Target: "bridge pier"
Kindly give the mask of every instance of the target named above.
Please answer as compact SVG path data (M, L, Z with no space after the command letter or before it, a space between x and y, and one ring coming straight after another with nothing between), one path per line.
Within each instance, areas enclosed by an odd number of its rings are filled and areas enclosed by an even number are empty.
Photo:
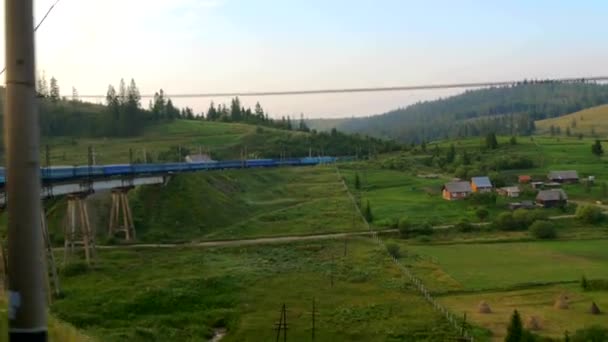
M89 193L83 193L71 194L67 196L67 208L66 219L64 229L64 265L68 262L69 257L73 255L76 244L83 245L86 262L90 265L92 260L95 256L95 232L91 227L86 202L86 197Z
M124 232L126 242L135 239L135 231L132 214L129 203L128 197L128 193L133 187L127 186L129 187L123 187L112 189L112 204L110 213L109 228L109 236L113 236L120 232ZM120 222L122 217L122 223Z

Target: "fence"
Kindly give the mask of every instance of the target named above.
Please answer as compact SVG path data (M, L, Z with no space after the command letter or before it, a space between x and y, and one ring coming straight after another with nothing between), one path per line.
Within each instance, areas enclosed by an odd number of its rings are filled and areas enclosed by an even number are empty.
M389 253L390 257L397 266L416 288L418 291L433 308L445 317L445 318L457 331L461 331L463 339L474 342L474 338L469 335L468 331L464 330L461 322L447 309L434 298L420 279L413 275L409 269L402 264L400 262L396 257ZM344 179L341 174L337 165L336 166L336 171L338 176L344 187L346 192L352 201L356 211L359 215L367 228L370 232L373 240L384 249L388 251L386 246L375 230L374 231L365 218L358 205L354 197L350 191Z

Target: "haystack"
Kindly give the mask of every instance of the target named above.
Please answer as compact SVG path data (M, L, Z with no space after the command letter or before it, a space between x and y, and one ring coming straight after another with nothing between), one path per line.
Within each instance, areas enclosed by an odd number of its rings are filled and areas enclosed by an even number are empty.
M525 323L525 328L529 330L535 331L543 329L542 328L540 322L540 320L535 316L529 316Z
M565 296L561 296L555 301L554 306L555 309L566 310L570 307L569 306L567 299L569 297Z
M594 301L592 304L589 310L589 313L593 315L600 315L601 313L600 309L599 308Z
M488 303L484 301L481 301L478 306L478 313L485 314L493 313Z

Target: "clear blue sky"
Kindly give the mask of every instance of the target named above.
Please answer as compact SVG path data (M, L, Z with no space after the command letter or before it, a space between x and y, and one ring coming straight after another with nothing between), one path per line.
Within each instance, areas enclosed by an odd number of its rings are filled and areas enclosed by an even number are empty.
M62 0L37 35L38 68L59 79L63 94L69 95L73 85L83 94L104 94L109 83L117 84L121 77L135 78L143 93L150 93L162 87L169 93L302 89L407 85L413 84L600 75L608 75L608 24L608 1L453 1L233 0ZM432 92L309 96L244 99L246 103L262 102L273 114L304 114L310 117L365 115L378 113L422 99L450 95L453 91ZM177 101L199 111L208 107L209 99ZM36 5L38 18L54 0L37 0Z

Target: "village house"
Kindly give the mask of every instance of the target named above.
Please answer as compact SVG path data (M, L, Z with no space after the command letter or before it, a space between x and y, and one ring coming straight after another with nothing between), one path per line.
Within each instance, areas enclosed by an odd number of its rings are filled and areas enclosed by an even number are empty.
M510 210L523 209L531 209L535 208L535 204L531 201L529 201L525 200L527 201L518 202L514 202L509 204L509 208Z
M548 178L551 182L564 183L575 183L579 181L579 177L577 171L571 170L567 170L569 171L551 171L548 176Z
M484 176L485 177L472 177L471 182L471 187L473 192L480 192L478 193L491 192L492 190L492 184L489 178Z
M520 196L521 191L519 187L517 186L507 186L509 187L504 187L497 189L497 193L502 196L515 198Z
M470 195L472 191L470 183L466 181L455 181L447 183L443 186L442 193L443 198L447 200L454 200L463 199Z
M561 189L552 189L548 190L542 190L538 192L536 199L536 204L545 208L548 208L564 206L567 204L568 198L566 193Z
M520 175L518 178L519 183L522 184L526 184L530 182L531 182L532 179L530 175Z

